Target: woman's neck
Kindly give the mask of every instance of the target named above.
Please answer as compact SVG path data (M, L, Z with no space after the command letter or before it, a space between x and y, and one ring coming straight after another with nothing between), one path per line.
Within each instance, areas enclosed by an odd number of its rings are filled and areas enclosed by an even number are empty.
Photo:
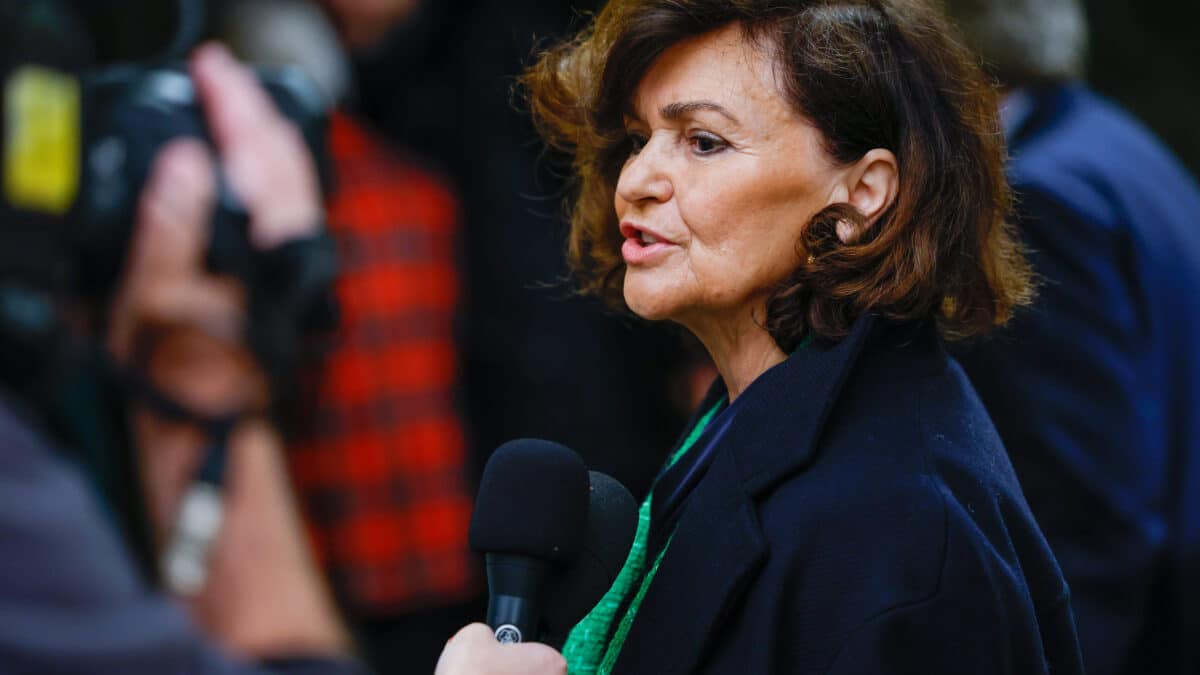
M786 360L787 356L755 317L764 313L747 311L735 317L719 319L715 318L682 322L704 345L727 388L730 403L736 399L757 378L772 367Z

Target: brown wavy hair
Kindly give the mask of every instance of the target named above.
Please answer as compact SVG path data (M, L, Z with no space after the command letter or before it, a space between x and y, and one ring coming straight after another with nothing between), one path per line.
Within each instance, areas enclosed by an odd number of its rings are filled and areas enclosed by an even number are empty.
M598 294L623 309L624 264L613 196L619 174L631 148L622 117L647 69L671 45L735 24L777 63L783 95L822 133L828 156L850 165L876 147L894 152L900 169L899 193L893 205L855 240L844 244L836 234L839 220L863 225L863 216L849 204L834 204L814 216L796 244L797 268L769 297L763 324L783 350L788 351L809 335L835 340L845 335L857 317L869 311L899 322L936 317L944 336L958 338L983 333L1007 320L1014 308L1031 300L1031 273L1007 219L1011 197L1003 172L1004 148L998 118L996 92L942 14L922 0L612 0L575 39L543 52L520 81L535 122L548 144L571 155L578 181L570 201L569 260L583 292Z

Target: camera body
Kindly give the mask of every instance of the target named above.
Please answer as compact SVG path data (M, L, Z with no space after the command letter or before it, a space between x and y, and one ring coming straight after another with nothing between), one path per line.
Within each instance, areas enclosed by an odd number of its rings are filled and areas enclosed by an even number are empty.
M158 152L171 140L185 136L210 141L196 89L182 64L102 64L83 46L96 43L86 14L97 6L75 0L13 0L0 7L0 84L4 133L0 141L4 177L0 197L0 344L21 362L39 360L60 332L54 305L66 299L99 309L114 291L130 247L140 196ZM212 273L236 277L247 289L251 304L250 341L269 371L284 371L304 335L331 329L337 318L331 288L337 269L333 243L325 233L268 251L256 250L249 241L247 213L218 171L218 197L212 218L207 264ZM300 70L258 70L259 79L281 113L299 128L325 185L329 185L329 163L326 148L326 105L322 95Z
M81 79L84 109L84 139L80 160L80 192L66 240L76 264L75 288L89 294L110 289L121 268L132 232L139 197L157 153L171 140L190 136L210 144L201 107L191 79L183 69L116 67L90 74ZM263 283L259 273L266 264L249 243L247 213L218 171L218 196L211 224L211 238L207 258L208 267L213 273L234 276L254 289ZM279 110L299 128L320 171L327 173L325 142L325 113L321 96L306 77L297 70L258 71L259 79Z
M18 280L43 288L55 288L93 298L106 297L120 272L132 233L139 197L158 151L171 140L186 136L208 141L204 118L192 81L182 68L146 68L123 65L75 76L35 64L21 64L9 70L5 82L5 137L0 146L5 157L5 192L0 204L0 278ZM277 106L301 131L322 175L328 172L324 142L325 116L321 96L302 73L293 70L259 71L259 79ZM223 180L218 177L219 193L213 220L208 262L212 272L232 275L252 283L256 264L246 231L248 215Z

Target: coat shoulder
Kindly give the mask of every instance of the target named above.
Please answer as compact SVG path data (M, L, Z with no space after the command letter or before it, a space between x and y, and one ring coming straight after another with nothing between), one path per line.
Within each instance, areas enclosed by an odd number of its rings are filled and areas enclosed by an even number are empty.
M781 658L790 663L829 663L851 639L904 615L939 619L925 628L933 632L984 631L971 639L986 639L989 626L1020 625L1019 637L1031 643L1039 642L1038 614L1060 611L1066 590L1057 566L1029 512L1002 445L983 408L957 364L942 355L923 364L913 359L866 359L848 384L823 434L820 452L811 466L781 482L759 502L759 515L769 554L764 570L765 586L781 590L776 608L784 634L799 637L783 641ZM890 363L910 364L897 371Z

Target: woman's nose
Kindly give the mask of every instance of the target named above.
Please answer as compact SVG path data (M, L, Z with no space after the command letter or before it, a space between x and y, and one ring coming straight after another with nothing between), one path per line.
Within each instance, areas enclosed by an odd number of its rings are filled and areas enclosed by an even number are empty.
M636 155L632 155L621 171L617 186L617 195L625 201L631 203L647 200L662 202L668 201L673 193L673 184L666 170L666 157L659 141L652 137Z

